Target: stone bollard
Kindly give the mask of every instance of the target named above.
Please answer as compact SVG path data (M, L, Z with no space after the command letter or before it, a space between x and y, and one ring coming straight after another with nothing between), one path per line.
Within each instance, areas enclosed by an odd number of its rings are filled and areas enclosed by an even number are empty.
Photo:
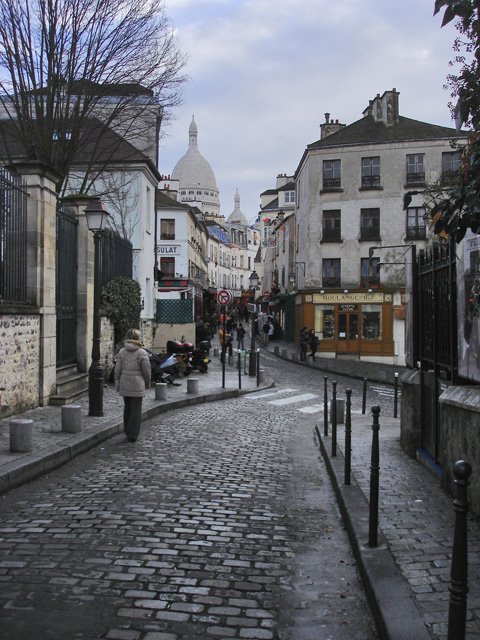
M281 353L281 357L285 359L288 359L288 351L287 349L283 349Z
M228 363L229 365L233 365L234 363L234 359L233 355L228 355Z
M214 357L219 357L220 353L220 352L219 348L214 348Z
M279 356L280 352L280 349L278 345L275 345L274 348L274 354L277 356Z
M345 401L340 399L336 399L336 423L338 424L342 424L344 423L344 419ZM330 422L332 422L332 402L334 401L330 401Z
M292 352L291 357L292 362L298 362L298 354L294 353L293 354Z
M189 377L188 379L187 377L187 393L194 394L198 394L199 390L199 379L197 378L193 378Z
M33 450L33 420L29 419L17 419L10 420L10 451L15 453L30 452Z
M166 401L167 399L167 383L156 383L155 386L155 400Z
M77 433L81 432L81 405L69 404L71 405L63 405L61 408L61 417L62 431L69 433Z
M260 383L264 383L266 379L266 371L264 368L260 368L259 371L258 382Z

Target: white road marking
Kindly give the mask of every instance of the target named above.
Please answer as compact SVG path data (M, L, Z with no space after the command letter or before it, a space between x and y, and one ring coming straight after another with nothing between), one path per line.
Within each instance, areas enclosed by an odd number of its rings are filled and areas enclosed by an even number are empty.
M324 409L323 405L309 405L311 406L303 407L299 408L298 410L303 413L310 414L316 413L319 412L323 413L323 409Z
M273 396L278 395L282 393L298 391L295 389L287 388L285 389L280 389L274 392L263 393L258 395L254 394L251 394L250 397L252 399L260 399Z
M283 406L299 402L310 400L319 397L317 394L307 393L291 397L278 400L273 400L267 403L277 406Z

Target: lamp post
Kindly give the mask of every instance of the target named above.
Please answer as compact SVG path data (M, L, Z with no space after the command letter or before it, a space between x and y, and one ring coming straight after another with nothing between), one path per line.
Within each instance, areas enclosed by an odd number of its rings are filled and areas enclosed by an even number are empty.
M305 262L292 262L290 266L291 270L288 277L289 281L294 287L295 288L297 277L296 271L297 271L299 265L301 265L303 270L304 278L305 276ZM295 272L294 270L295 267Z
M256 362L255 339L255 314L252 315L251 332L251 342L249 360L249 376L256 376ZM249 282L251 287L255 291L257 286L259 282L259 278L257 272L253 271L249 278Z
M99 280L100 272L100 233L105 227L109 215L104 205L98 198L94 198L90 202L85 210L89 230L93 232L94 236L94 307L92 352L91 357L92 361L89 370L89 416L94 416L99 417L103 416L103 395L104 371L101 362L100 348L101 334L101 319L99 311L100 295L100 284Z

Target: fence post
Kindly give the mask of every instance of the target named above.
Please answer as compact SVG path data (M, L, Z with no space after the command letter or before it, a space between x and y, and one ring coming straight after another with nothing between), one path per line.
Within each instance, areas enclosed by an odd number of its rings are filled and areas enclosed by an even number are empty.
M260 351L258 348L256 351L256 368L257 384L257 388L260 384Z
M239 387L238 387L241 391L242 386L241 385L241 375L242 371L241 364L241 351L239 348L238 353L238 381Z
M345 454L344 458L345 462L344 477L344 485L350 485L351 467L351 398L352 390L348 388L346 391L346 407L345 430Z
M394 418L397 418L398 398L398 383L399 375L396 371L395 373L395 377L394 398Z
M378 532L378 510L379 488L379 420L380 408L378 405L374 405L371 410L373 415L372 434L371 464L370 481L370 497L369 530L369 539L368 544L371 548L377 546Z
M328 436L328 377L324 375L324 436Z
M448 622L448 640L465 640L468 585L468 550L467 543L468 539L467 522L468 505L467 496L467 489L472 471L470 464L464 461L456 461L453 470L457 487L457 496L454 501L455 521L453 548L452 554L449 609Z
M367 378L364 378L363 383L363 388L362 407L362 414L364 415L366 412L366 405L367 385Z
M331 409L332 434L332 451L331 456L335 457L337 453L337 422L336 399L336 390L337 382L333 380L332 384L333 390L332 394Z

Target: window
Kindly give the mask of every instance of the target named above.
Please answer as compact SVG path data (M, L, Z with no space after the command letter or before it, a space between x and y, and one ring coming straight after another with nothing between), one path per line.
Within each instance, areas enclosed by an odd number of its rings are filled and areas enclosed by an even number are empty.
M324 190L340 188L341 186L341 160L329 160L323 162L323 188Z
M161 219L161 240L175 240L175 219Z
M448 152L442 154L442 184L449 184L453 182L460 167L461 159L461 154L460 150L455 152Z
M334 338L335 324L335 308L332 306L315 305L315 333L319 340L328 340Z
M407 210L407 239L412 240L421 240L426 238L426 227L424 217L425 211L423 207L409 207Z
M372 188L380 186L380 157L371 157L369 158L362 158L362 188Z
M337 242L341 241L341 210L325 210L323 213L323 229L322 242Z
M285 194L285 203L294 203L295 201L295 191L286 191Z
M175 277L175 258L171 257L162 257L160 261L160 269L166 277Z
M341 278L341 262L339 258L333 259L323 259L322 264L322 286L327 287L336 287L340 286Z
M413 155L407 155L407 185L418 184L425 184L425 178L424 154L415 154Z
M382 340L382 309L381 305L361 305L361 334L363 339L368 340Z
M380 240L380 208L369 208L367 209L361 209L361 227L360 240Z
M361 284L366 287L377 286L380 284L380 275L378 271L379 258L377 256L376 258L372 257L371 259L367 258L361 258Z

